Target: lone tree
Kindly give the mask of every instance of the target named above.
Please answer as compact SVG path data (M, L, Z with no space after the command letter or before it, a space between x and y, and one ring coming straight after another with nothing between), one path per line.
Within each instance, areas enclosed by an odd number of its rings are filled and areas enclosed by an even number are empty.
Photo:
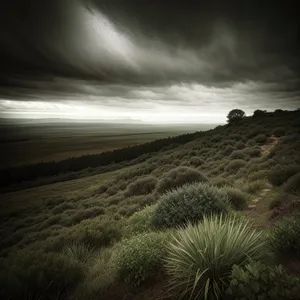
M242 119L245 115L245 112L242 110L238 109L234 109L230 111L227 116L227 120L229 124L237 122Z

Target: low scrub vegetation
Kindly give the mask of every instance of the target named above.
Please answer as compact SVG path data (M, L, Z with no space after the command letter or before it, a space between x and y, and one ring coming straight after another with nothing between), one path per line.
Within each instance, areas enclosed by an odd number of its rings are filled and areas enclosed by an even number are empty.
M298 277L288 274L282 265L270 266L257 262L253 262L245 266L234 266L230 278L230 284L226 291L227 295L226 299L239 300L247 299L251 300L262 299L278 300L283 299L288 299L295 300L299 298L300 285L300 281Z
M147 177L142 177L133 182L134 183L129 184L125 192L125 194L128 198L128 196L138 195L142 195L151 193L154 189L156 185L157 181L157 179L153 176L145 176Z
M293 257L300 258L300 238L299 240L300 232L300 214L292 217L286 217L279 222L271 232L271 243L275 252L278 256L285 257Z
M268 178L270 182L274 185L279 186L286 182L288 179L299 172L300 172L300 166L298 165L285 165L277 164L269 171Z
M119 246L117 252L117 257L116 259L120 276L122 280L134 286L140 286L143 282L156 275L156 273L160 268L163 263L163 258L165 254L165 243L168 235L164 233L156 234L158 233L142 233L122 242Z
M207 177L202 173L196 169L195 169L188 167L178 167L176 168L171 170L164 175L157 184L156 189L157 192L161 194L165 192L174 188L179 187L187 183L198 182L204 182L208 181Z
M92 156L85 156L57 162L22 166L2 171L4 179L0 185L4 187L0 196L0 267L0 299L20 300L25 299L87 300L142 299L152 300L168 298L179 299L184 295L191 299L215 299L216 295L221 299L235 300L250 299L296 299L300 293L298 285L299 264L300 208L299 181L300 167L300 133L299 128L300 112L279 111L275 113L261 112L254 117L245 117L215 129L162 140ZM283 288L276 295L271 291L272 283ZM171 292L165 288L171 284ZM269 251L265 258L265 247Z
M234 209L238 210L242 210L246 208L247 204L250 200L250 195L236 188L226 186L222 188L222 191L226 193L228 197L230 203Z
M242 159L236 159L231 161L230 161L228 165L225 167L225 171L230 173L234 173L234 172L238 171L238 170L246 165L246 161Z
M194 223L200 221L206 213L211 213L219 214L222 213L226 213L229 209L229 199L226 192L211 185L206 183L195 183L193 184L189 184L171 191L163 195L160 199L153 213L152 223L155 228L164 228L177 227L188 222Z

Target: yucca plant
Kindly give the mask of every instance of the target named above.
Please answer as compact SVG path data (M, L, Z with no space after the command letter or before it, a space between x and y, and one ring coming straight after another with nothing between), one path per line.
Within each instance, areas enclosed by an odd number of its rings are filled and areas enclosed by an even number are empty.
M62 254L63 254L68 257L68 258L73 259L81 263L85 264L89 262L93 256L94 252L94 247L91 246L87 244L85 244L81 242L73 242L75 243L70 243L66 244L62 250Z
M237 218L233 215L223 216L224 215L204 217L202 222L197 225L188 224L187 227L179 229L168 246L168 255L166 261L166 268L170 278L170 290L179 294L179 298L196 299L220 299L224 290L233 265L244 265L253 259L257 259L262 255L265 243L262 237L262 233L256 231L249 226L249 221Z

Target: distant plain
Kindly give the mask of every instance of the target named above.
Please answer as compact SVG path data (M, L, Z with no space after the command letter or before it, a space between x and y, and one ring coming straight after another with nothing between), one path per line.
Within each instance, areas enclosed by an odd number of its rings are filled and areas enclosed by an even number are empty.
M219 124L191 124L161 125L137 124L83 123L67 122L69 123L29 123L12 124L0 124L0 142L1 168L7 167L41 162L56 161L79 156L100 153L106 151L135 145L152 141L157 139L203 130L207 130L215 127Z

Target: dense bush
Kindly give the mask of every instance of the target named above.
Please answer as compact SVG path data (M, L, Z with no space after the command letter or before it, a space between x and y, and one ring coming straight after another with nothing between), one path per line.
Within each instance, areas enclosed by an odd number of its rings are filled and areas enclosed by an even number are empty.
M115 291L118 278L117 268L116 264L114 260L114 248L105 248L95 255L92 261L90 262L88 270L86 274L85 280L78 285L73 296L72 294L72 299L82 299L86 300L101 299L110 299L109 295L111 291Z
M205 182L208 180L206 176L204 174L197 170L189 167L178 167L173 169L172 169L163 176L161 180L157 183L156 190L157 192L161 194L165 192L174 188L179 187L187 183L196 182Z
M41 298L46 299L51 299L51 297L56 297L73 288L83 278L84 274L81 264L77 263L62 255L57 253L47 253L32 251L24 251L14 256L12 262L6 261L7 265L2 267L0 275L0 283L1 287L5 287L0 293L2 299L7 299L22 300L29 296L33 299L37 299Z
M300 173L298 173L296 174L288 179L289 180L285 183L283 188L286 193L299 194L300 196Z
M157 182L157 179L153 176L144 176L146 177L142 177L133 182L134 183L129 184L125 192L125 196L142 195L151 193L154 189Z
M283 193L279 193L274 196L269 204L269 209L273 209L278 208L285 202L286 198L290 197L287 194Z
M168 253L166 265L167 271L171 279L172 289L178 293L182 298L186 296L190 299L218 299L225 290L229 274L233 264L240 265L246 264L252 259L256 259L263 253L264 243L261 233L254 230L249 226L248 222L233 216L224 217L216 216L204 217L203 221L195 226L189 225L185 228L179 230L174 236L168 248Z
M147 206L142 210L135 213L124 222L126 222L125 227L127 235L128 234L135 234L150 231L151 227L151 221L154 208L153 206Z
M241 300L247 299L248 300L266 299L273 300L277 300L288 299L295 300L299 299L300 287L300 282L299 278L288 274L281 265L273 266L269 266L262 264L259 262L254 262L242 267L238 266L234 266L230 277L230 284L226 292L228 296L226 299Z
M253 157L259 157L261 153L260 148L258 147L249 147L251 148L246 148L244 149L244 153L245 153L250 156Z
M247 162L241 159L236 159L231 161L230 161L226 167L225 166L225 171L231 173L233 173L237 171L241 168L245 166L246 163Z
M285 216L293 215L296 213L300 213L300 197L295 195L287 194L283 193L278 196L278 197L274 198L270 204L270 207L273 207L272 213L270 217L275 218Z
M268 180L274 185L279 186L286 182L288 179L297 173L300 172L300 166L298 165L283 165L277 164L270 170L268 176Z
M225 156L230 155L234 150L235 152L236 148L230 145L226 146L227 147L223 150L222 154Z
M247 193L254 194L258 193L264 186L265 188L265 181L263 180L254 180L256 181L249 182L243 185L241 189L243 191Z
M237 151L233 151L230 155L229 158L232 159L241 159L245 160L249 158L249 155L243 151L239 150L235 150Z
M148 279L155 276L163 263L163 259L165 255L165 243L168 235L165 233L150 232L152 233L143 233L122 241L119 247L116 259L121 279L125 282L134 286L138 286Z
M260 179L267 178L268 172L267 170L260 170L255 172L254 172L250 174L249 173L248 179L251 181L259 180Z
M216 214L228 212L228 197L225 192L213 186L206 183L195 183L193 184L188 184L169 192L161 197L160 200L153 213L152 222L153 226L157 228L170 227L175 227L190 222L194 223L202 219L205 214L216 213Z
M190 164L191 165L197 167L203 164L204 161L202 161L204 160L198 157L195 156L191 158L189 162Z
M272 231L270 238L272 246L276 254L281 257L295 257L300 258L300 238L299 240L300 232L300 216L299 214L292 217L284 217L275 227Z
M273 130L273 134L277 137L280 137L284 135L286 131L287 130L283 127L278 127Z
M264 134L260 134L253 138L253 140L257 143L261 144L263 143L267 140L267 136Z
M240 141L235 144L237 145L235 145L238 150L240 150L244 148L245 148L245 143L241 141Z
M236 188L224 186L222 189L228 196L230 202L234 209L238 210L242 210L246 208L247 204L247 203L250 199L250 196L247 194Z
M218 187L229 186L233 183L229 180L221 177L217 177L213 179L212 178L211 184Z

